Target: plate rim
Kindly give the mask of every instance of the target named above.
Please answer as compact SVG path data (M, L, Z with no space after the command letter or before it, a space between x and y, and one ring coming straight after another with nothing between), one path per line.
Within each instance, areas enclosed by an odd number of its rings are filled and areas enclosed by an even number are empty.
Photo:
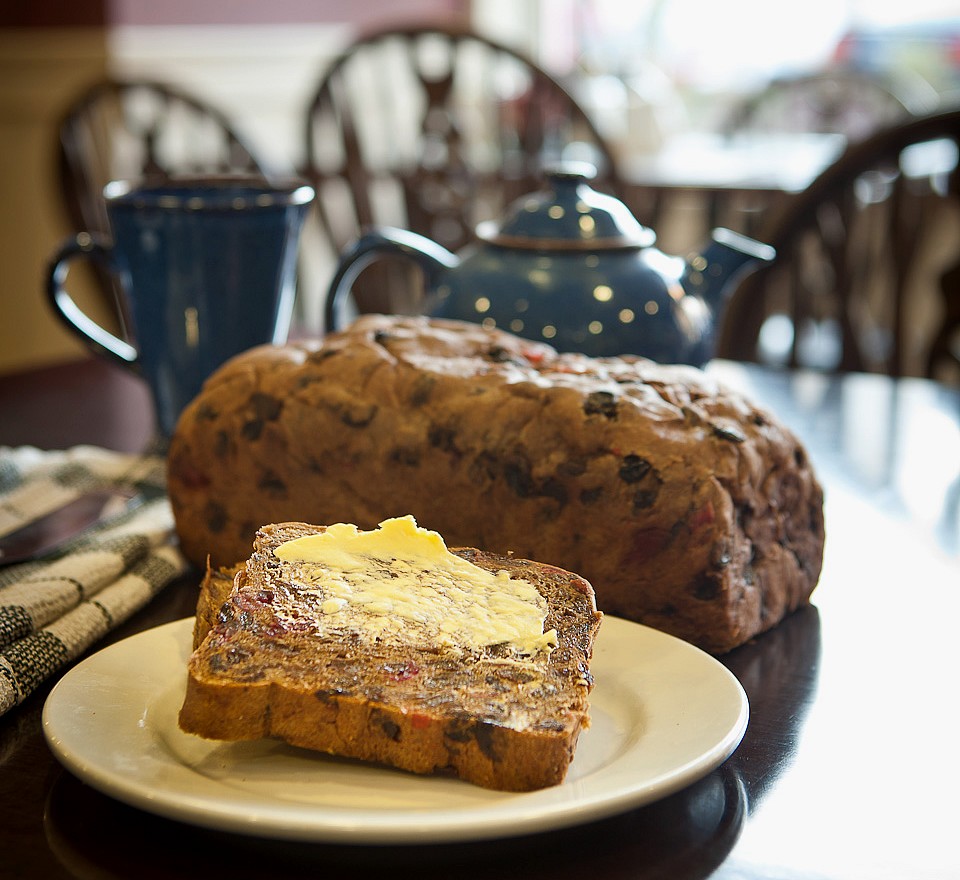
M594 653L595 664L602 645L633 637L674 650L685 660L695 659L727 686L738 704L722 737L680 766L671 767L640 785L623 782L614 790L590 794L571 790L584 787L569 780L554 787L533 792L486 792L492 799L476 807L460 810L408 809L401 811L342 808L332 818L328 810L319 821L316 807L295 802L278 802L271 808L253 815L242 812L243 803L230 805L213 795L175 792L135 784L89 754L84 755L65 742L56 717L71 690L113 653L169 635L190 642L194 618L183 618L142 631L98 650L67 671L51 690L41 713L44 737L58 761L73 774L105 795L149 813L200 827L265 838L346 844L385 845L462 842L518 836L579 825L605 818L657 801L693 784L728 760L743 739L749 720L749 703L741 682L718 659L687 642L663 632L610 615L605 615ZM141 714L149 707L149 695L144 693L142 700L134 700ZM196 772L196 776L218 789L221 783ZM156 683L150 690L154 702L164 692ZM411 786L423 779L409 773Z

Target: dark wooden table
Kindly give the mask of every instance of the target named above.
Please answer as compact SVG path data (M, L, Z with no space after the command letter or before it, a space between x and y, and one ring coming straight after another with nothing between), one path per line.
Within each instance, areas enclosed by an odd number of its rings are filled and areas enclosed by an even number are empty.
M828 543L824 571L812 606L793 615L777 629L722 658L742 682L751 702L751 719L743 742L731 759L700 782L653 805L568 830L485 843L420 847L363 847L298 844L252 839L190 827L124 806L88 787L59 766L43 740L39 719L49 685L0 720L0 878L300 877L537 878L851 878L960 878L960 855L955 844L960 771L957 743L957 637L960 602L960 394L924 382L859 376L837 379L772 373L730 365L716 365L717 371L773 410L802 436L826 486ZM0 379L0 444L32 443L48 449L82 442L133 451L150 441L149 403L138 382L97 361ZM198 579L192 575L175 584L109 638L109 642L192 613Z

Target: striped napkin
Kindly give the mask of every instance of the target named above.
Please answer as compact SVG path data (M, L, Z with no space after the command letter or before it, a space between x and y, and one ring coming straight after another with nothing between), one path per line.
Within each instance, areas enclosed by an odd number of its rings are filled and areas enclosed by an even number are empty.
M140 502L79 536L53 554L43 559L0 568L0 715L20 703L41 684L135 612L188 567L174 540L172 513L165 492L165 463L163 457L126 455L87 445L60 451L44 451L31 447L0 447L0 535L6 534L92 489L117 486L135 489Z

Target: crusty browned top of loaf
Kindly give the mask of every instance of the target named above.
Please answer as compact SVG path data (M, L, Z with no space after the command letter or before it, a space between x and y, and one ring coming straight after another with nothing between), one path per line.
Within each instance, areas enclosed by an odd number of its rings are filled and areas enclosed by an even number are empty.
M271 551L283 541L324 530L301 522L266 525L258 531L254 552L240 573L213 626L190 659L188 686L179 721L183 730L213 739L239 740L275 736L293 744L338 755L385 763L418 773L450 772L482 786L522 791L556 784L564 778L582 728L589 724L590 660L601 618L591 586L579 576L549 565L462 548L450 551L491 572L503 571L533 584L548 603L544 630L557 629L558 646L550 652L516 659L498 645L477 649L373 640L346 626L341 632L320 621L316 587L297 583L292 565L280 561ZM212 595L223 595L219 585L211 583Z
M662 366L640 358L594 359L553 349L497 330L459 322L369 315L321 341L255 349L221 368L184 413L170 444L168 486L182 548L200 566L209 552L215 565L230 565L245 557L259 522L304 519L315 522L351 522L368 529L388 517L412 513L420 523L443 534L450 544L545 560L581 574L594 585L600 610L663 629L719 654L768 629L809 599L819 577L824 539L822 492L803 446L775 417L695 368Z

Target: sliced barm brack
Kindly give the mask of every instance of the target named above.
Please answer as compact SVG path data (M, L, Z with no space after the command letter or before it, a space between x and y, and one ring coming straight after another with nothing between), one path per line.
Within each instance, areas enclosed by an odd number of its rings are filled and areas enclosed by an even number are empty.
M404 516L367 533L344 523L327 528L300 523L271 524L258 529L253 554L237 573L232 590L190 660L180 724L183 730L211 739L242 740L277 737L293 745L424 774L448 773L489 789L524 791L559 784L565 777L582 730L589 725L590 659L601 618L591 585L576 574L546 564L469 549L448 550L439 536ZM224 574L210 573L204 586L222 599Z

